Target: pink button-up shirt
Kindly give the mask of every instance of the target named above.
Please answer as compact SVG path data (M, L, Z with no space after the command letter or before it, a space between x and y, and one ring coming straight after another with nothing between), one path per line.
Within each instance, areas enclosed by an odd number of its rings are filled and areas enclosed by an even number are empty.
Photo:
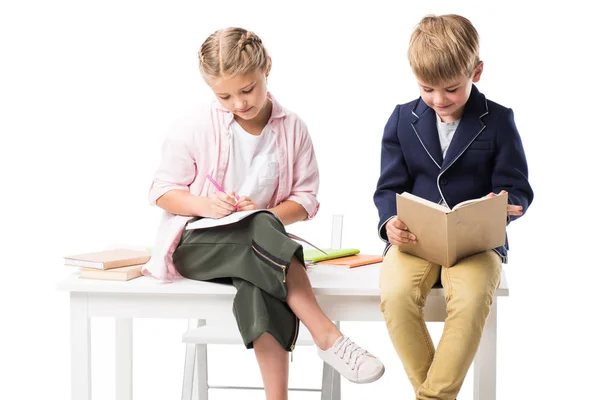
M153 180L149 193L149 202L154 205L159 198L168 191L176 189L189 191L192 195L209 196L216 191L206 178L206 174L210 174L222 186L229 161L231 126L233 114L225 109L215 100L212 104L203 107L178 120L173 126L162 147L162 158ZM319 207L316 196L318 191L319 179L318 168L312 143L305 124L298 116L283 108L269 93L268 95L273 104L271 116L268 123L275 135L280 169L279 180L276 191L267 208L271 208L286 200L295 201L305 208L309 218L314 217ZM186 224L192 217L180 216L164 211L160 222L157 236L153 247L152 258L143 268L143 272L166 282L180 277L173 264L172 255L179 242L183 230Z

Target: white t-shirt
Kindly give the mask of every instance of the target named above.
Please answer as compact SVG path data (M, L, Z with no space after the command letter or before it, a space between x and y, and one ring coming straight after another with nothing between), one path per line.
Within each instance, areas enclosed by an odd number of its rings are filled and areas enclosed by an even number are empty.
M274 194L279 182L279 164L275 136L268 124L258 136L248 133L234 120L231 125L231 142L228 168L226 172L223 187L226 192L233 191L240 196L247 196L260 208L266 208Z
M442 153L442 157L445 158L448 148L451 142L455 132L459 124L460 119L452 122L442 122L439 116L436 114L437 127L439 136ZM443 199L441 204L448 208L449 208Z
M447 150L449 146L461 119L451 122L442 122L439 116L436 114L437 127L439 136L442 153L443 158L445 158Z

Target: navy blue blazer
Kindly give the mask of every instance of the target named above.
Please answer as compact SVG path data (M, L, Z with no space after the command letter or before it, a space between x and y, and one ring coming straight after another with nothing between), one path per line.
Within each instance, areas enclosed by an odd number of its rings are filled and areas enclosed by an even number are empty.
M473 86L462 117L444 159L442 155L435 112L420 99L396 107L385 127L382 142L381 173L374 196L374 201L379 213L379 235L387 244L385 251L390 248L384 224L396 214L396 193L408 192L439 204L443 199L450 208L464 200L481 197L491 192L507 191L509 204L522 205L524 214L533 199L533 191L528 181L528 167L520 136L515 125L512 110L490 101ZM495 249L506 263L508 239L504 246ZM519 217L510 216L507 223Z

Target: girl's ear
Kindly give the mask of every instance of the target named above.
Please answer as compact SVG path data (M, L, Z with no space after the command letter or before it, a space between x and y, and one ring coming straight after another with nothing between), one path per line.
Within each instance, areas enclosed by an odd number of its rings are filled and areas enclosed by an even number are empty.
M480 61L475 70L473 76L472 80L475 84L476 83L480 80L483 69L483 61Z
M272 60L270 56L268 56L267 59L267 64L265 74L266 78L267 77L269 76L272 64Z

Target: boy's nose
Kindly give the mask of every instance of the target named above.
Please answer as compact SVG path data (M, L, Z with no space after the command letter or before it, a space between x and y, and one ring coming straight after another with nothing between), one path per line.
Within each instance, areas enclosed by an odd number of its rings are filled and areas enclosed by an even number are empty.
M434 96L434 103L438 105L442 105L445 104L445 96L441 93L436 93Z

